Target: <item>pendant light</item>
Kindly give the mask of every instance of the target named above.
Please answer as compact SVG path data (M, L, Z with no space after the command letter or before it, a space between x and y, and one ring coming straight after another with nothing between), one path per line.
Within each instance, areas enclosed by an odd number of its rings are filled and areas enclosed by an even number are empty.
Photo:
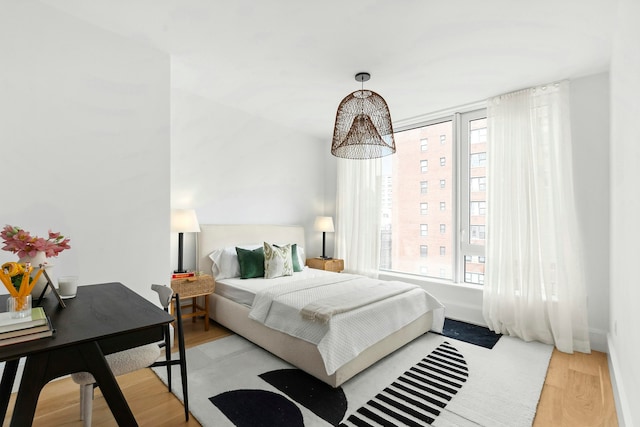
M337 110L331 152L334 156L349 159L369 159L382 157L396 152L390 113L386 101L378 94L369 90L364 90L364 82L370 79L370 73L363 72L355 75L355 80L362 83L361 89L350 94L342 100Z

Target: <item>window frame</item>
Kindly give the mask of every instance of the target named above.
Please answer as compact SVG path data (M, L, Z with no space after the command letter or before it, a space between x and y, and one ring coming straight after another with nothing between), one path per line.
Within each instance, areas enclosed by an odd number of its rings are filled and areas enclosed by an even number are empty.
M420 183L420 194L428 194L428 180L421 180Z
M456 158L458 165L456 176L458 183L457 205L461 207L457 211L460 234L457 240L458 244L456 251L461 260L460 262L456 262L457 276L459 282L472 286L483 286L474 283L466 282L465 267L465 256L485 257L485 247L481 245L475 245L471 244L471 237L470 212L471 208L470 193L471 190L470 169L471 158L470 160L471 142L469 132L469 123L474 120L478 120L487 117L485 108L456 114L458 120L460 137L456 140L459 147L459 154ZM466 136L468 139L465 144L462 139ZM485 177L485 187L486 185L486 174Z

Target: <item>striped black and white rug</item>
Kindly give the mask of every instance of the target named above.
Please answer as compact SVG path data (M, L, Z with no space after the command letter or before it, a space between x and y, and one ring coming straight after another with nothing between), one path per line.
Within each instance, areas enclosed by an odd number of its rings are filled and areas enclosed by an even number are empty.
M188 350L189 396L191 412L203 426L226 426L247 427L270 426L416 426L530 426L533 420L553 346L536 343L526 343L516 338L501 337L492 350L440 335L428 333L384 359L338 388L332 388L236 335L223 338ZM182 400L179 381L175 380L174 393ZM164 381L165 371L160 369L155 372ZM180 378L177 370L174 378Z

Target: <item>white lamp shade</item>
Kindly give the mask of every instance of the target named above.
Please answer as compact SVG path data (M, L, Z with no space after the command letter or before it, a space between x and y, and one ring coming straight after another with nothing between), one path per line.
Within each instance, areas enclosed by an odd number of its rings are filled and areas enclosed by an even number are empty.
M317 216L314 223L314 228L316 231L327 232L334 232L334 226L332 217L328 216Z
M171 232L200 232L200 228L198 220L195 211L192 209L176 209L172 210L171 219Z

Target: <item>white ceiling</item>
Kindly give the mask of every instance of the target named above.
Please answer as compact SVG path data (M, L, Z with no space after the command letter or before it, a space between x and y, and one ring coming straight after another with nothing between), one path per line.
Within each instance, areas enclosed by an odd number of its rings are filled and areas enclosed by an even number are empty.
M343 97L361 86L353 78L358 71L368 71L373 77L364 86L382 95L388 103L393 120L397 121L485 99L492 96L529 86L606 71L609 65L612 28L616 11L617 0L394 0L181 0L41 0L41 2L111 31L148 43L170 54L172 58L172 86L307 133L313 138L330 141L337 107Z

